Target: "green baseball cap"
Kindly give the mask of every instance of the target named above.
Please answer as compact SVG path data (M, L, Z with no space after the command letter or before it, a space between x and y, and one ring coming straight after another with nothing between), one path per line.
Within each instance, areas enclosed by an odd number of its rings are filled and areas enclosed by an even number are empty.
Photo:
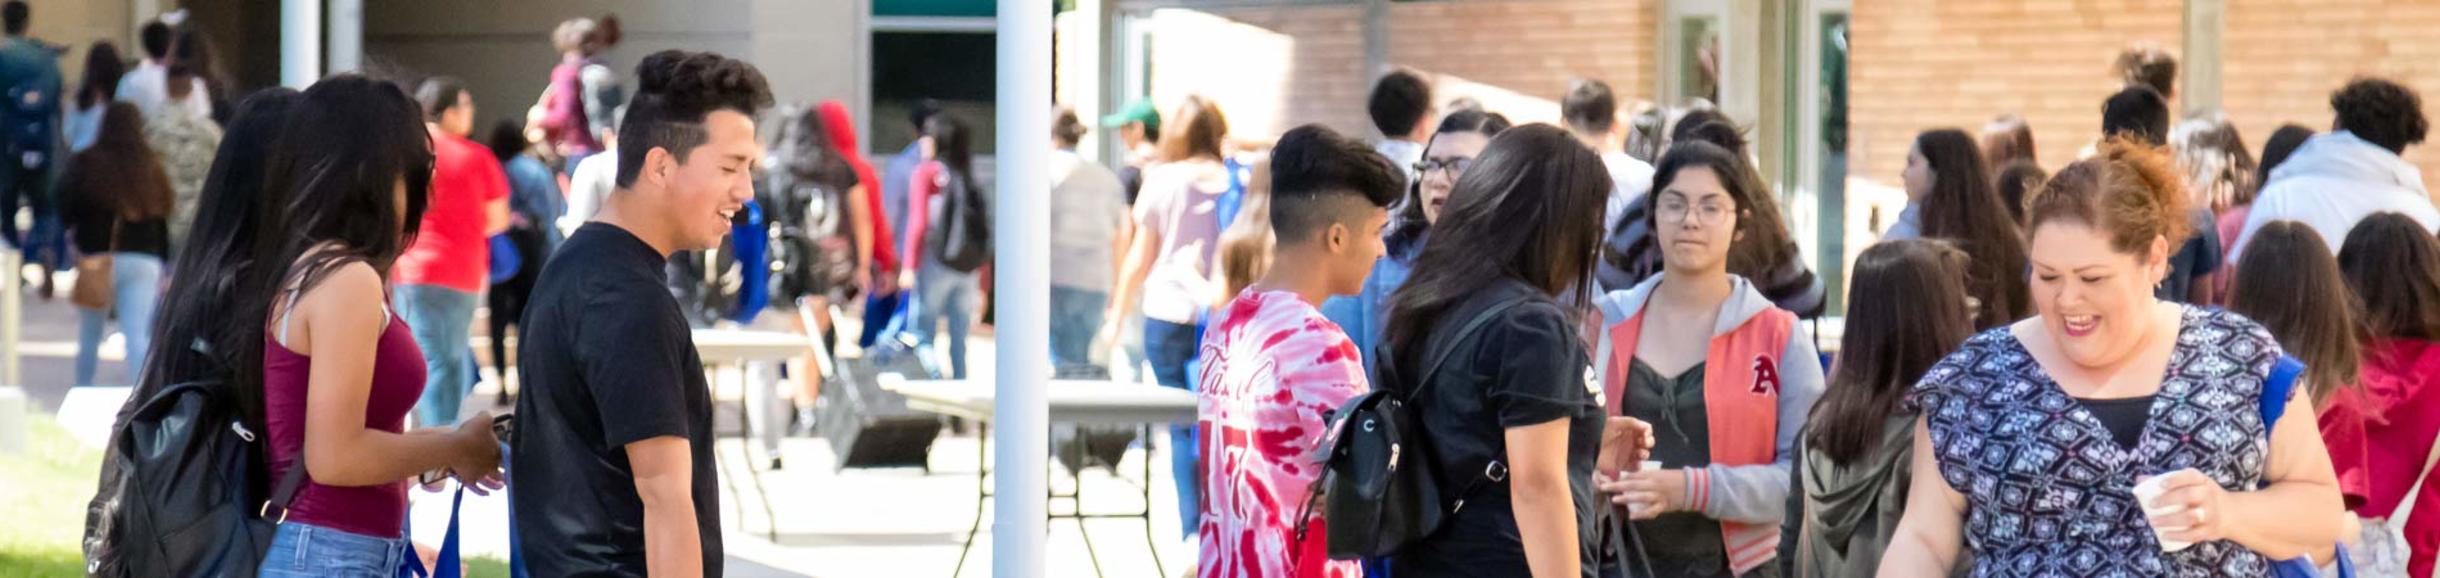
M1147 132L1156 133L1160 130L1161 119L1154 104L1148 98L1134 102L1115 114L1103 117L1102 124L1108 128L1117 128L1133 122L1142 122Z

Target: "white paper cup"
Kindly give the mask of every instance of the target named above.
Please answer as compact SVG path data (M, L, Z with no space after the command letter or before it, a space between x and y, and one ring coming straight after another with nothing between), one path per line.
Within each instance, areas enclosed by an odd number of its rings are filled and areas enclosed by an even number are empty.
M1640 462L1636 471L1643 472L1650 472L1664 469L1662 462L1655 460L1646 460Z
M2165 486L2169 474L2159 474L2141 479L2131 491L2142 508L2159 544L2164 552L2177 552L2192 546L2191 542L2176 541L2165 538L2164 532L2185 530L2185 527L2162 527L2156 521L2159 517L2176 514L2186 510L2185 506L2176 504L2156 507L2153 503L2166 491Z

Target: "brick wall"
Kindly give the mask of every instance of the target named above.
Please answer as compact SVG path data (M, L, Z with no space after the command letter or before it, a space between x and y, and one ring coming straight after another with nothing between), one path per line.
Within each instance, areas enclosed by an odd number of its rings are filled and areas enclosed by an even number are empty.
M2279 124L2291 122L2326 131L2334 115L2328 105L2329 94L2357 74L2380 75L2412 87L2424 96L2426 115L2440 114L2440 33L2440 2L2425 0L2228 0L2224 47L2224 105L2257 155L2262 143ZM2440 174L2440 141L2408 149L2406 158L2421 167L2429 187Z
M1248 8L1202 11L1176 9L1156 11L1152 48L1152 96L1166 111L1189 94L1201 94L1216 101L1228 119L1233 138L1263 142L1297 124L1320 121L1352 135L1371 132L1361 105L1371 79L1364 74L1363 7L1349 5Z
M1458 96L1471 96L1518 122L1559 122L1558 102L1573 78L1601 78L1617 92L1622 110L1631 112L1636 101L1652 98L1659 0L1478 0L1400 3L1390 7L1390 63L1435 73L1439 78L1437 98L1444 102Z
M1914 136L1928 128L1955 127L1972 132L1998 114L2015 113L2025 117L2034 131L2041 164L2054 171L2072 160L2078 150L2099 136L2101 102L2121 86L2109 72L2115 54L2134 40L2151 40L2174 48L2181 41L2182 3L2175 0L1872 0L1855 2L1852 34L1850 175L1860 180L1896 186ZM2230 86L2240 81L2231 73Z
M1436 102L1468 95L1519 121L1557 121L1557 102L1571 78L1600 77L1619 91L1623 109L1650 95L1658 0L1443 0L1393 4L1388 17L1389 64L1429 72L1436 82ZM1262 142L1299 123L1322 122L1349 134L1378 137L1363 109L1373 78L1365 71L1364 7L1348 5L1157 10L1152 51L1153 97L1167 107L1191 92L1215 98L1229 118L1235 138Z

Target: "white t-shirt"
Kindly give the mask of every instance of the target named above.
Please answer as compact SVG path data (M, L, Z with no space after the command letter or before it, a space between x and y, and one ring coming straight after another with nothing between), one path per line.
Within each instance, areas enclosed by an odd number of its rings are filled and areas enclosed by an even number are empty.
M1112 240L1120 226L1129 216L1123 188L1115 173L1068 150L1053 150L1050 154L1050 175L1052 179L1050 220L1052 257L1051 283L1056 286L1089 291L1107 292L1111 289L1113 274Z
M115 94L114 99L134 104L148 118L155 116L158 111L172 102L167 87L166 67L148 59L124 77ZM188 96L176 104L196 118L210 118L212 113L210 94L201 78L194 78Z
M1605 231L1615 228L1626 208L1636 199L1648 193L1656 172L1653 166L1622 152L1609 152L1601 156L1613 180L1614 188L1605 208Z
M564 234L571 235L598 212L614 188L617 168L617 150L611 149L585 157L570 174L570 187L567 192L568 207L564 216L557 222Z
M2248 213L2245 225L2229 251L2229 261L2238 261L2245 246L2265 224L2284 219L2301 222L2318 232L2333 253L2341 249L2352 228L2368 216L2382 212L2399 212L2417 221L2427 229L2440 228L2440 211L2424 188L2420 170L2389 151L2344 131L2314 135L2274 172Z

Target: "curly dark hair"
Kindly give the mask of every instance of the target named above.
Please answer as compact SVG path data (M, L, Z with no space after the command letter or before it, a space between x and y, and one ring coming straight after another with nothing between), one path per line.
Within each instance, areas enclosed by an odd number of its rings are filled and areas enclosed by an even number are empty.
M702 124L709 114L723 109L751 116L775 103L764 76L753 65L715 53L666 50L648 56L636 67L637 89L617 130L620 140L616 186L632 187L650 150L658 147L681 159L709 138Z
M2393 152L2402 152L2408 146L2420 143L2425 139L2428 129L2428 120L2422 111L2419 95L2411 89L2386 79L2360 76L2332 94L2330 101L2336 113L2335 125L2338 130L2344 130Z

